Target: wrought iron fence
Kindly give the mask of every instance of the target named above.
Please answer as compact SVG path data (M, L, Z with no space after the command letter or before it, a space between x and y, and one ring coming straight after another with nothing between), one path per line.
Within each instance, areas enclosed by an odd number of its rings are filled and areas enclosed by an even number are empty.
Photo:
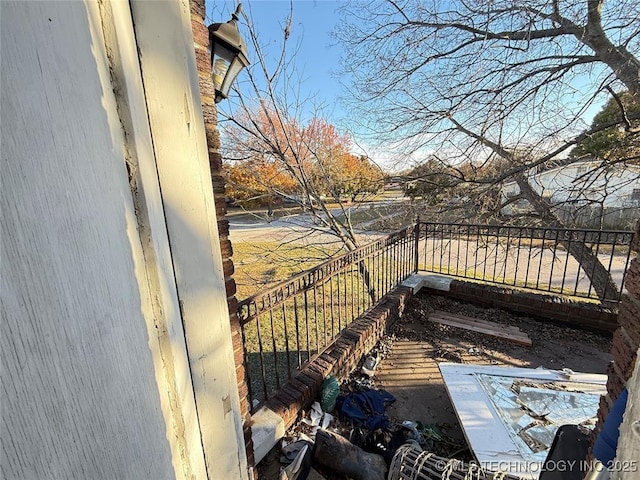
M253 410L288 382L297 370L320 355L352 321L376 305L380 299L416 271L433 272L466 279L557 294L597 299L603 302L618 302L630 256L629 246L633 232L502 226L417 222L417 224L331 260L240 302L238 311L243 339L248 388Z
M558 294L597 299L603 302L618 302L629 260L632 231L590 230L454 224L419 222L419 251L418 270L439 273L456 277Z
M416 271L416 253L415 226L410 226L385 238L344 254L240 302L238 311L243 339L248 389L253 409L270 397L294 375L295 371L321 354L351 322L377 304L380 299Z

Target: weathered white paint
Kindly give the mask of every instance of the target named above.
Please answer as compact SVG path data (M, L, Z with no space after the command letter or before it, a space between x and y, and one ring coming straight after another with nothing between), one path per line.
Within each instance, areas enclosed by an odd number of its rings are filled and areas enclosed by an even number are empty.
M627 384L628 392L627 404L623 418L623 422L620 428L620 435L614 465L614 470L613 477L622 480L632 480L637 479L640 474L640 361L636 361L634 372L631 378ZM640 349L637 350L637 358L640 358Z
M252 440L254 452L254 458L256 463L260 462L285 434L285 427L283 418L267 407L263 407L252 415Z
M175 271L205 457L209 478L248 478L230 328L207 148L200 99L193 41L190 28L190 11L188 0L154 2L136 0L131 3L153 141Z
M488 396L487 392L477 379L477 374L481 374L548 381L574 382L589 385L589 393L605 393L607 376L603 375L576 372L569 374L553 370L473 365L466 365L450 363L440 363L438 365L450 398L466 439L479 463L491 468L492 465L503 465L504 470L522 478L537 480L542 464L532 459L525 459L520 453L499 413Z
M144 292L139 289L136 216L125 165L124 141L108 72L98 3L66 2L1 2L2 112L2 320L2 439L1 476L6 479L169 479L175 477L145 314Z
M142 245L135 257L138 278L146 280L139 283L145 300L143 307L151 338L150 343L156 366L156 381L160 387L160 396L167 424L167 437L171 446L175 474L184 478L206 478L204 458L181 316L156 166L136 43L134 35L130 6L128 0L116 0L101 4L102 23L120 119L126 133L128 160L135 174L132 179L135 193L134 201L138 217L139 242L132 241L132 245Z
M166 478L247 478L247 473L216 224L196 79L187 1L147 2L159 21L147 23L134 33L129 1L108 2L2 2L2 218L2 456L0 462L1 478L161 479ZM155 152L167 153L177 154L187 176L175 176L161 167L166 198L162 199ZM147 79L143 89L138 50L148 71L171 69L175 83ZM175 59L136 45L136 34L148 44L171 45L184 64L173 69ZM180 97L188 126L174 130L174 104L163 99ZM156 115L151 129L148 114L169 107L168 126ZM181 191L189 195L187 204L181 202ZM187 345L183 321L190 336Z

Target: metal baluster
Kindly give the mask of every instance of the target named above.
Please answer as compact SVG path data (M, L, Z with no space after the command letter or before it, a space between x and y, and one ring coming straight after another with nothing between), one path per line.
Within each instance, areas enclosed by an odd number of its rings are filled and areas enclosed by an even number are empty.
M248 354L247 356L246 341L245 328L247 324L241 326L241 336L244 348L243 349L243 354L245 366L245 379L248 391L248 397L251 403L255 397L253 393L252 382L253 381L252 376L250 372ZM252 405L249 409L253 410ZM264 384L264 376L263 378L263 386ZM266 391L265 394L266 397Z
M460 253L461 233L461 229L459 224L457 227L457 242L456 263L456 267L455 272L456 276L459 276L459 267Z
M319 332L318 321L318 315L317 292L317 285L314 280L313 293L313 312L315 327L316 354L319 354L320 348Z
M492 282L497 283L496 275L496 271L498 260L498 250L500 242L499 237L500 232L500 228L499 226L496 230L496 244L494 252L495 252L494 257L494 265L492 277Z
M258 314L256 317L256 329L259 349L260 365L261 369L264 398L266 399L268 395L267 390L266 372L264 358L261 330L260 319L262 315Z
M276 378L276 389L280 389L280 375L278 357L278 353L274 325L273 311L271 305L271 296L269 296L269 314L270 320L272 341L274 362L274 366Z
M295 327L296 339L296 343L298 362L297 366L298 368L302 365L301 354L300 336L299 327L298 305L297 296L293 296L294 313Z
M536 277L536 284L535 288L539 290L539 286L540 274L542 269L542 265L545 249L545 243L547 230L543 228L542 239L542 243L540 252L540 256L538 269Z
M326 302L326 289L325 287L327 283L325 279L322 284L322 307L323 329L323 347L326 347L328 345L327 336L328 333L327 328L327 318L326 311L327 313Z
M475 241L476 245L474 251L472 252L473 262L471 266L473 270L473 279L476 279L478 267L478 261L479 239L479 226L475 225L473 227L473 236L475 237ZM467 277L469 275L464 275Z
M587 247L586 244L586 238L587 232L583 230L583 238L582 243L583 247L581 250L580 257L578 260L578 265L574 290L573 294L576 296L579 294L577 292L578 288L579 280L580 276L580 272L583 260L584 252ZM585 273L586 275L586 270Z
M517 248L516 263L515 268L513 285L516 286L517 282L519 265L519 261L521 249L521 242L523 235L523 230L522 228L518 228L518 243Z
M290 380L291 376L291 367L290 350L288 330L287 322L286 307L286 299L282 304L282 309L284 329L285 339L285 344L287 363L287 376Z
M555 237L554 246L552 254L551 269L549 279L549 284L548 291L550 291L551 293L553 280L553 275L555 264L557 253L557 249L559 242L559 231L557 228L555 231Z
M528 277L529 273L529 269L531 262L531 256L533 248L533 244L534 234L535 229L533 226L531 229L531 234L529 240L529 245L527 263L526 271L525 276L525 288L529 288L529 279Z
M486 272L488 256L489 245L489 241L490 229L486 227L482 229L484 230L482 231L486 233L485 250L483 267L482 280L486 282Z
M419 216L416 222L416 227L413 231L414 239L416 243L415 248L414 269L413 269L415 273L418 273L418 269L420 268L420 218ZM426 258L425 261L426 264ZM426 244L426 239L425 242Z
M467 225L466 231L465 250L465 255L464 270L463 277L467 278L468 274L469 264L468 265L469 246L471 239L471 232L470 234L471 226Z
M631 254L631 250L630 246L633 234L623 234L625 238L623 245L627 246L627 253L623 270L623 274L619 288L619 292L615 300L619 301L621 298L630 261ZM618 235L616 232L614 241L614 245L612 248L612 255L613 257L615 246L617 246ZM610 264L609 271L611 270L611 266L612 260L610 260ZM606 295L606 288L605 293Z
M508 226L506 227L507 231L507 236L504 261L503 275L502 282L503 284L507 284L506 279L507 279L506 274L508 269L509 261L509 251L510 247L511 231L511 227Z
M355 301L354 280L354 275L353 268L354 264L352 262L351 267L350 273L351 285L351 311L352 321L356 318L355 311Z
M311 355L311 351L309 331L309 320L308 311L309 307L308 300L308 291L305 286L304 294L303 292L304 302L305 321L306 339L307 357L307 361L310 361Z
M560 292L564 295L564 289L567 270L570 257L571 243L573 235L573 231L565 230L563 232L563 236L568 236L567 243L565 247L566 252L565 257L565 261L562 278Z
M601 236L602 234L601 230L598 234L598 238L596 246L595 257L596 261L594 262L591 274L591 278L595 277L596 266L597 266L599 260L598 257L600 246L602 240ZM594 287L593 285L593 281L590 281L588 290L587 297L591 297L591 292ZM606 298L606 290L609 282L607 281L605 284L605 291L603 295L603 300L607 299ZM611 261L609 264L608 272L612 271L611 270ZM611 260L613 256L613 247L612 249L612 254L610 257Z

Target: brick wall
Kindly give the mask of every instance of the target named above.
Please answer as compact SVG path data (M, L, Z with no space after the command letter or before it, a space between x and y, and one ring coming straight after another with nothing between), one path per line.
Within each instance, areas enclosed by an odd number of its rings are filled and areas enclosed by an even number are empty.
M625 278L625 286L628 292L623 296L619 309L618 322L619 326L613 335L612 352L613 359L608 369L607 394L601 398L598 414L598 422L592 436L593 441L602 427L603 421L607 416L611 407L632 375L635 367L637 351L640 347L640 219L636 224L634 237L631 244L632 254L632 259Z
M226 217L225 182L222 176L222 157L219 150L220 144L217 126L217 111L214 99L214 91L210 76L210 55L208 49L209 41L208 30L204 22L206 15L205 0L190 0L191 20L199 79L199 83L203 112L212 180L223 265L230 316L230 320L236 365L236 373L240 398L241 413L244 420L244 434L249 466L254 467L253 446L251 440L251 435L248 391L245 379L243 352L243 345L237 312L236 285L233 278L234 266L232 259L233 250L229 237L229 223Z
M449 292L437 290L433 292L439 295L444 295L471 303L492 307L499 307L517 313L554 320L560 323L565 323L575 327L596 331L602 333L612 334L617 329L617 308L602 306L597 304L571 300L557 296L532 293L501 287L480 284L458 280L452 280Z
M362 356L370 351L386 331L389 325L399 318L411 296L411 289L406 287L399 287L384 297L372 310L358 318L348 326L320 357L307 365L271 399L267 403L268 407L283 418L286 428L290 427L296 420L298 414L302 409L307 408L318 398L322 382L326 376L334 374L341 380L346 379L351 371L357 366Z

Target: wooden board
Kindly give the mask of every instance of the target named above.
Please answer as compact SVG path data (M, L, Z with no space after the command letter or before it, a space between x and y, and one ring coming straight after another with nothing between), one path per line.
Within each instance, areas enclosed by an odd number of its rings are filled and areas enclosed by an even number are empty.
M503 325L488 321L441 311L434 311L427 319L432 322L464 329L489 335L504 339L522 345L531 346L532 342L530 338L516 327Z
M490 330L509 331L521 333L518 327L505 325L485 320L452 313L438 310L433 313L439 317L449 319L463 323L480 326L485 326Z

